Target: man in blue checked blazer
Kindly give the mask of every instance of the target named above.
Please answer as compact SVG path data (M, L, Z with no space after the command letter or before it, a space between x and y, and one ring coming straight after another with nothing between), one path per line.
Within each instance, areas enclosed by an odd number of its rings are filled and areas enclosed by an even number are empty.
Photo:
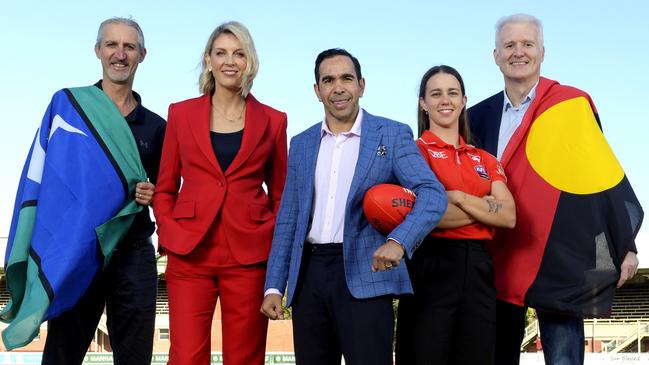
M444 213L447 206L445 191L420 155L409 126L367 113L358 106L365 84L358 60L343 49L329 49L318 55L315 65L315 93L325 108L325 119L292 139L289 152L287 180L276 222L275 231L269 259L262 312L272 319L283 318L282 295L286 290L288 305L292 306L295 354L297 365L339 364L343 355L347 365L392 364L393 295L413 292L403 258L410 257L424 237L433 229ZM413 209L403 222L386 237L370 226L362 210L363 197L369 188L380 183L395 183L414 191L417 196Z

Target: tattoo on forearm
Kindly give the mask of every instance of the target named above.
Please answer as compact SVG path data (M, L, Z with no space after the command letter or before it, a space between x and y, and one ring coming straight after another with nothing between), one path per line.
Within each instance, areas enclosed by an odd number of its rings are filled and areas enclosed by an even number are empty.
M502 206L502 204L491 200L487 200L487 202L489 206L489 213L498 213L499 211Z

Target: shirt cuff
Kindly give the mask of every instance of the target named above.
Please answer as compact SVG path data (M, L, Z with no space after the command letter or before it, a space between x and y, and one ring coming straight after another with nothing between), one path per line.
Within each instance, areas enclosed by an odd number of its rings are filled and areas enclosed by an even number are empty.
M403 249L404 253L404 258L407 252L406 247L400 242L394 238L390 237L387 238L388 242L390 240L398 244Z
M270 294L276 294L282 296L282 294L278 289L274 288L268 288L264 293L264 297L268 296Z

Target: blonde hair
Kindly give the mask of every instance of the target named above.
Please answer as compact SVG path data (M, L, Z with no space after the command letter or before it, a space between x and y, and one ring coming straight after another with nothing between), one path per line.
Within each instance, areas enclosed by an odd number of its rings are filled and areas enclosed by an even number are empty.
M211 34L207 41L203 55L202 68L199 78L199 91L204 94L209 95L213 94L216 86L214 77L210 71L205 56L211 53L214 41L221 35L225 33L232 34L238 39L241 44L247 60L247 65L244 71L240 88L241 95L245 98L251 90L254 79L258 71L259 63L253 40L247 28L241 23L235 21L231 21L219 25Z

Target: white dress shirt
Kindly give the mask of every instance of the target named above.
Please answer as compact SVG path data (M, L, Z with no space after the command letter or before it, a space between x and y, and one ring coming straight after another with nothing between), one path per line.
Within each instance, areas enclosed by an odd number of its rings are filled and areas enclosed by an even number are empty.
M310 230L307 235L307 241L315 244L326 243L343 242L345 209L359 154L362 118L363 112L361 108L352 127L348 132L344 132L334 135L326 124L326 120L322 122L321 139L316 165L314 182L315 190L312 215L312 222Z
M511 138L521 123L524 116L536 94L537 82L518 107L514 107L508 97L506 90L504 92L504 101L498 140L497 159L501 160L504 151Z

